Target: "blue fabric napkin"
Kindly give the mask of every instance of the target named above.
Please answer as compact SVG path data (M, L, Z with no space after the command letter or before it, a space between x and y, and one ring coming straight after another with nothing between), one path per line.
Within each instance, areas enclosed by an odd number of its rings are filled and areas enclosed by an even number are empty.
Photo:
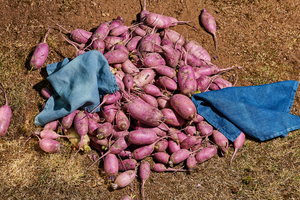
M295 95L299 82L290 80L291 81L285 81L263 85L240 87L231 87L220 90L201 93L193 95L192 100L196 107L199 114L203 116L209 123L225 135L232 142L240 135L241 131L247 135L261 141L268 140L279 136L284 137L291 131L296 130L300 128L300 117L289 113L293 104Z
M48 65L46 69L48 74L47 80L51 83L55 91L51 97L47 101L43 111L36 116L35 121L36 125L42 126L54 120L58 119L67 115L79 108L81 108L90 112L97 106L100 104L100 97L106 94L115 92L119 89L114 75L110 71L109 65L103 54L96 50L92 50L78 56L70 62L68 58L66 58L61 62L55 63ZM100 111L99 107L96 111Z

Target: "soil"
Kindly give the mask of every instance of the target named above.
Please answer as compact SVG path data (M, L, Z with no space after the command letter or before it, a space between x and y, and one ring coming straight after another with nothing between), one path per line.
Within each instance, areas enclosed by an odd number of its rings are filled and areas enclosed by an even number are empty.
M100 23L113 20L120 16L125 20L124 24L129 26L137 22L144 3L138 0L1 0L0 23L0 83L6 89L13 114L9 130L6 136L0 139L0 194L1 199L119 199L126 194L141 200L140 188L141 182L138 178L126 188L114 191L110 190L108 178L102 172L103 166L95 166L83 175L80 173L93 162L83 153L71 164L64 164L76 151L67 140L61 139L63 150L58 154L48 154L41 151L36 138L31 139L28 143L24 143L32 132L40 128L34 125L34 118L41 110L44 101L39 92L42 87L51 87L46 79L45 66L67 58L74 58L76 50L61 37L58 27L53 22L57 23L71 31L78 28L93 32ZM207 50L212 57L217 56L213 62L222 68L236 66L241 68L225 75L232 82L237 81L236 86L247 86L264 84L287 80L300 80L300 50L299 46L300 36L300 2L295 0L174 0L147 0L146 10L153 12L174 17L182 21L192 21L187 24L170 28L180 33L187 39L196 41ZM233 168L229 168L229 162L233 149L225 157L217 156L205 163L197 166L192 172L162 173L152 173L145 185L146 199L299 199L300 172L299 131L293 131L285 138L278 138L270 141L260 142L248 139L242 149L237 153ZM50 53L41 70L31 71L29 61L35 48L43 39L48 27L52 27L46 42L50 45ZM213 36L205 31L199 24L199 14L204 7L216 19L218 48L216 52ZM291 113L300 116L299 94L297 93ZM1 102L6 102L1 97ZM149 162L154 162L149 158Z

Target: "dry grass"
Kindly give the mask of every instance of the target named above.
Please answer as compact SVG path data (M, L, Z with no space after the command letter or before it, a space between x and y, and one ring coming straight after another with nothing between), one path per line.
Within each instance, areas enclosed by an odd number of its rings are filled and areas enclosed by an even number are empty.
M140 10L140 4L138 0L129 1L125 0L119 2L99 0L89 1L67 0L45 1L1 1L0 3L5 10L1 10L0 33L1 37L0 56L0 83L5 88L13 114L8 134L0 139L0 199L118 199L125 194L134 195L140 199L140 180L136 179L132 185L121 190L110 191L108 179L102 172L103 167L94 165L87 173L81 173L93 162L84 154L78 154L75 160L70 162L70 157L76 152L66 139L61 139L62 151L56 154L48 154L40 151L37 138L33 138L24 146L25 141L33 131L41 128L34 125L34 118L41 110L41 106L44 101L39 92L42 87L51 85L45 80L45 70L37 71L29 71L28 62L35 47L43 38L49 24L54 27L47 18L50 17L70 30L77 27L92 31L101 21L109 21L119 15L123 17L128 25L133 21ZM225 66L240 66L238 84L243 86L263 84L286 80L300 80L300 69L299 65L300 45L300 3L295 0L264 0L252 0L168 1L148 1L147 10L176 17L182 20L193 20L192 26L196 26L198 30L193 30L188 26L180 26L173 29L199 42L212 56L214 52L214 45L212 37L199 27L198 18L201 10L205 8L212 13L218 24L217 36L219 44L217 65ZM208 162L200 165L191 173L153 173L145 186L146 198L152 199L300 199L300 131L293 131L285 138L279 138L261 143L248 139L243 148L238 152L233 164L233 168L229 169L229 160L233 152L232 148L226 157L215 157ZM65 57L73 57L75 50L62 40L57 30L53 28L47 40L51 50L46 64L60 61ZM292 109L292 113L300 116L299 91ZM2 106L5 101L2 94L0 100Z

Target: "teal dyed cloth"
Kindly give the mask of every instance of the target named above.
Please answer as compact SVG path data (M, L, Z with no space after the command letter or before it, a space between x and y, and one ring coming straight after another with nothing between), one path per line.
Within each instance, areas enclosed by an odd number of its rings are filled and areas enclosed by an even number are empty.
M115 92L119 89L114 76L110 71L110 69L106 59L98 50L92 50L80 55L71 61L67 57L61 62L55 63L48 65L46 69L48 74L47 80L51 83L55 91L54 93L47 101L43 111L36 116L35 121L36 125L42 126L54 120L58 119L67 115L79 108L89 111L91 111L100 104L100 97L106 94ZM96 111L100 111L99 107Z

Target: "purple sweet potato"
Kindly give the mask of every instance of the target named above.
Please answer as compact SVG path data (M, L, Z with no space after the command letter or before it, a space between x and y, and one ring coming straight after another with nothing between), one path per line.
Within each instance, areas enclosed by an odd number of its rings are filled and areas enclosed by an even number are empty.
M160 111L163 113L163 114L165 118L164 124L165 123L170 126L180 126L184 125L186 121L176 112L172 109L168 108L165 108Z
M126 149L122 151L118 154L118 155L123 158L131 158L132 156L132 154L130 150L126 150Z
M139 98L135 98L129 102L126 106L132 118L133 118L147 125L152 126L157 126L161 123L163 119L163 115L159 109L158 111L158 108L152 106L141 99Z
M185 95L190 97L196 92L197 88L197 82L196 80L194 71L192 67L188 65L182 65L184 66L180 66L178 72L178 83L181 93Z
M183 171L187 171L184 169L177 169L169 167L167 168L164 164L160 163L155 163L152 168L153 171L156 172L165 172L170 171L174 172Z
M46 44L46 39L50 31L50 27L48 30L48 31L45 36L43 42L38 44L35 49L30 61L30 67L33 69L38 69L42 67L42 66L45 62L49 53L49 47L47 43Z
M132 197L128 195L124 195L120 200L132 200Z
M146 35L147 33L147 32L139 27L135 27L134 30L134 34L135 32L136 36L141 36L142 37Z
M85 44L88 42L93 33L82 29L74 29L74 30L70 32L71 36L71 39L75 42Z
M105 50L107 51L111 50L112 47L118 43L122 42L123 38L118 36L107 36L104 41L105 45Z
M159 139L151 144L140 147L134 150L132 154L133 158L137 160L141 160L145 158L146 157L150 156L151 154L154 150L155 144L160 140L164 138L159 138Z
M125 73L121 70L111 70L111 71L115 77L115 78L118 77L121 81L125 75ZM113 64L114 67L116 64ZM121 64L123 63L118 63Z
M206 75L202 75L196 80L197 86L197 90L201 91L199 92L203 92L207 91L208 88L210 83L211 83L211 79L207 76Z
M110 29L110 24L106 22L102 22L97 28L94 32L92 36L92 41L94 41L98 39L98 40L102 40L102 41L108 36Z
M130 90L133 86L134 85L133 80L133 76L131 74L127 74L122 78L124 79L122 79L125 86L128 92L129 90L130 92Z
M154 79L155 75L155 72L151 69L145 69L141 70L138 74L134 76L133 80L134 84L139 86L142 87L147 84L151 83Z
M155 144L154 149L156 150L154 151L161 152L165 151L168 147L168 140L164 139L163 139L159 141Z
M130 53L126 47L124 47L126 46L120 43L118 43L114 45L114 50L123 50L127 52L129 54Z
M214 38L215 44L215 50L217 50L217 43L216 30L217 28L215 20L212 15L208 12L206 11L208 10L204 9L201 12L200 18L200 22L206 31L212 34Z
M201 143L201 138L198 136L189 136L184 140L180 143L180 144L181 149L189 149L195 145L196 143L200 141Z
M115 103L120 99L121 95L119 91L117 91L111 94L107 94L103 96L102 102L104 102L104 104L111 104Z
M163 94L158 87L152 84L147 84L143 86L143 91L147 94L151 95L155 97L164 96Z
M198 67L199 66L193 67L193 68L195 72L196 73L197 73L199 77L198 78L201 76L209 76L215 74L219 72L219 67L217 65L209 64L205 64L207 65L203 65Z
M188 136L184 133L180 131L178 131L177 134L178 139L180 143L185 140Z
M157 31L157 29L155 28L153 28L145 24L140 24L139 26L142 30L146 31L147 34L150 34Z
M129 30L127 29L131 28L127 26L122 24L123 25L120 25L110 30L109 35L113 36L117 36L121 35L127 31Z
M219 131L217 130L213 130L212 133L212 138L214 143L219 147L221 151L221 155L223 156L227 153L228 145L229 147L229 142L227 138Z
M155 13L149 13L145 19L145 23L149 26L154 27L158 29L165 29L171 26L172 26L172 22L170 18L167 16L162 15Z
M171 17L169 16L170 19L172 23L172 26L183 24L185 24L190 22L192 21L180 21L175 18L176 17Z
M119 171L124 171L131 170L135 169L138 163L137 162L135 159L125 159L119 162Z
M213 156L217 154L217 148L213 145L209 145L211 146L206 147L196 154L196 159L199 164L204 162L208 160L213 157Z
M158 152L154 153L153 157L157 162L165 164L168 164L169 162L170 155L168 153L164 152Z
M115 117L116 114L118 110L115 104L106 104L102 106L101 112L102 116L105 120L107 122L112 123L114 121Z
M119 138L120 137L124 137L130 133L126 130L122 130L118 129L116 125L113 126L112 135L112 139L114 139L114 140Z
M177 74L174 68L168 66L162 65L157 66L153 67L157 73L158 74L164 76L166 76L170 78L175 78Z
M153 130L156 134L157 136L162 137L166 136L168 134L164 131L166 130L161 129L160 126L160 125L156 127L150 126L149 126L138 121L137 121L134 128L136 130L145 129L149 129Z
M150 68L155 67L161 65L166 65L166 61L165 60L159 53L151 52L153 53L148 53L146 54L144 59L143 61L143 65L146 67Z
M171 154L181 149L179 144L176 143L173 139L169 139L168 148L170 154L171 152Z
M157 85L163 89L169 90L172 91L177 90L178 86L178 84L172 79L167 76L160 76L156 81L156 85Z
M90 135L95 135L97 134L97 130L98 128L101 124L96 122L94 119L90 118L88 118L88 130L90 131L88 131Z
M171 154L173 155L170 156L170 159L169 163L171 167L175 164L177 164L181 162L182 162L187 159L191 152L189 150L185 149L181 149L177 151Z
M45 139L39 139L39 145L42 150L49 153L56 153L60 151L60 146L61 146L59 142L55 140L47 138L43 138Z
M74 47L76 51L75 56L76 57L84 53L85 53L87 48L83 48L85 47L81 44L81 45L69 40L70 39L68 39L60 32L61 35L65 40L66 41ZM79 45L79 50L78 48Z
M158 104L156 98L154 96L147 94L143 93L139 95L141 99L142 99L149 104L154 107L158 107Z
M99 127L98 127L96 132L98 133L96 135L98 139L101 139L109 137L112 133L113 129L113 127L111 123L110 122L106 122L104 123L99 125Z
M163 109L164 108L171 108L170 99L166 99L165 97L161 97L157 98L157 100L159 108Z
M196 126L192 125L189 125L184 128L184 129L187 135L190 136L197 135L197 133Z
M146 10L146 0L144 0L143 10L139 13L139 18L141 22L144 21L147 16L150 12Z
M120 130L128 130L128 129L130 125L130 123L129 119L125 113L121 110L117 112L115 117L116 125Z
M236 139L233 143L234 149L235 149L231 159L230 162L230 167L232 167L232 163L233 159L236 154L239 148L240 149L242 147L245 141L245 135L242 131L241 133Z
M104 150L106 150L108 148L109 144L109 142L107 138L101 139L99 140L96 136L90 135L89 134L90 142L91 142L95 143L99 145L101 145L101 151Z
M227 88L228 87L232 87L232 83L231 83L228 81L220 77L218 77L214 79L213 82L214 83L216 84L219 89Z
M130 144L141 145L146 145L151 144L157 140L158 139L156 134L152 129L148 129L144 128L146 129L142 129L130 131L127 137L127 139Z
M123 188L130 184L135 178L136 176L136 170L130 170L126 171L118 175L115 180L114 183L111 184L112 188L115 190L119 188Z
M210 136L212 134L213 128L209 123L205 121L201 121L201 122L196 124L196 129L200 132L200 136Z
M115 154L107 154L105 158L104 159L104 170L107 176L109 176L109 177L117 175L118 171L119 171L119 167L118 160Z
M201 66L207 64L208 61L202 59L201 56L199 59L198 57L194 55L189 52L186 52L184 49L184 47L182 48L183 50L181 50L185 53L182 54L182 59L187 61L186 62L186 63L191 66L194 67Z
M47 123L43 128L43 130L51 130L56 131L58 129L59 121L58 120L54 120L54 121Z
M149 177L151 172L150 164L146 161L142 161L139 167L139 171L138 175L141 180L142 180L141 191L143 200L145 200L144 186L146 181Z
M173 47L173 43L171 42L172 41L167 38L166 37L162 38L161 45L161 46L165 46L168 45Z
M34 134L33 135L37 137L39 141L39 145L42 150L49 153L56 153L60 151L61 146L59 142L55 140L47 138L45 138L41 139L38 135Z
M77 132L80 137L80 140L78 146L79 146L77 151L76 152L73 157L73 159L80 150L82 146L83 148L84 142L84 137L87 135L88 131L88 119L84 111L80 111L75 115L74 120L74 128L76 132Z
M211 58L207 51L199 44L195 41L193 40L191 40L187 42L184 45L184 47L188 53L189 54L194 55L196 58L209 62L211 61Z
M203 149L202 143L202 139L200 140L199 140L194 144L195 145L191 147L191 151L197 151Z
M138 45L139 41L143 38L140 36L136 36L134 37L126 44L126 48L127 48L129 52L130 50L130 52L136 49Z
M156 45L160 45L161 41L161 39L158 33L151 33L149 34L148 34L141 39L139 43L138 48L137 48L139 52L143 54L149 52L161 52L161 48L158 46Z
M137 50L133 50L135 51L131 52L130 57L131 62L137 67L139 68L142 67L142 61L141 57L138 56Z
M124 78L121 78L117 76L115 76L116 81L118 85L120 91L123 91L125 88L125 86L122 80Z
M92 113L94 112L98 109L97 108L101 107L103 104L107 105L116 103L119 99L120 99L121 95L119 91L117 91L111 94L107 94L103 96L102 101L101 103L90 112L90 114L94 114L96 113ZM117 78L116 77L116 82L117 80L118 79L119 81L119 78Z
M131 33L128 31L125 32L119 36L122 38L122 43L125 44L131 39Z
M199 114L197 114L195 119L192 121L195 123L199 123L204 120L204 117Z
M107 60L109 64L111 64L124 63L127 59L128 61L128 53L126 51L120 50L112 50L104 54L104 56Z
M110 30L111 30L123 24L124 22L124 20L120 19L114 19L114 20L110 22Z
M169 66L173 68L175 68L178 64L179 60L181 57L181 52L178 50L169 45L163 45L165 46L160 46L161 50L162 49L164 56L166 60L167 66Z
M170 29L166 29L161 32L161 37L168 38L173 44L177 44L182 45L185 43L184 37L182 35L175 31Z
M60 137L68 137L70 136L61 135L57 133L53 130L41 130L43 131L39 132L39 136L43 139L46 138L55 140L59 138Z
M54 22L55 24L69 33L70 33L70 38L75 42L83 44L86 44L89 40L93 34L94 33L81 29L74 29L73 31L69 31L67 30L63 27L55 22Z
M92 47L93 50L97 50L103 54L105 50L105 44L103 40L97 39L94 41L93 40Z
M196 167L197 163L196 158L194 154L190 154L186 160L186 167L187 167L189 171L191 171Z
M195 118L196 117L197 111L195 106L191 99L186 96L182 94L175 94L170 100L171 105L174 110L182 117L187 120L191 120Z
M52 93L53 92L49 91L51 90L45 87L41 89L41 93L44 98L49 99L51 97Z

